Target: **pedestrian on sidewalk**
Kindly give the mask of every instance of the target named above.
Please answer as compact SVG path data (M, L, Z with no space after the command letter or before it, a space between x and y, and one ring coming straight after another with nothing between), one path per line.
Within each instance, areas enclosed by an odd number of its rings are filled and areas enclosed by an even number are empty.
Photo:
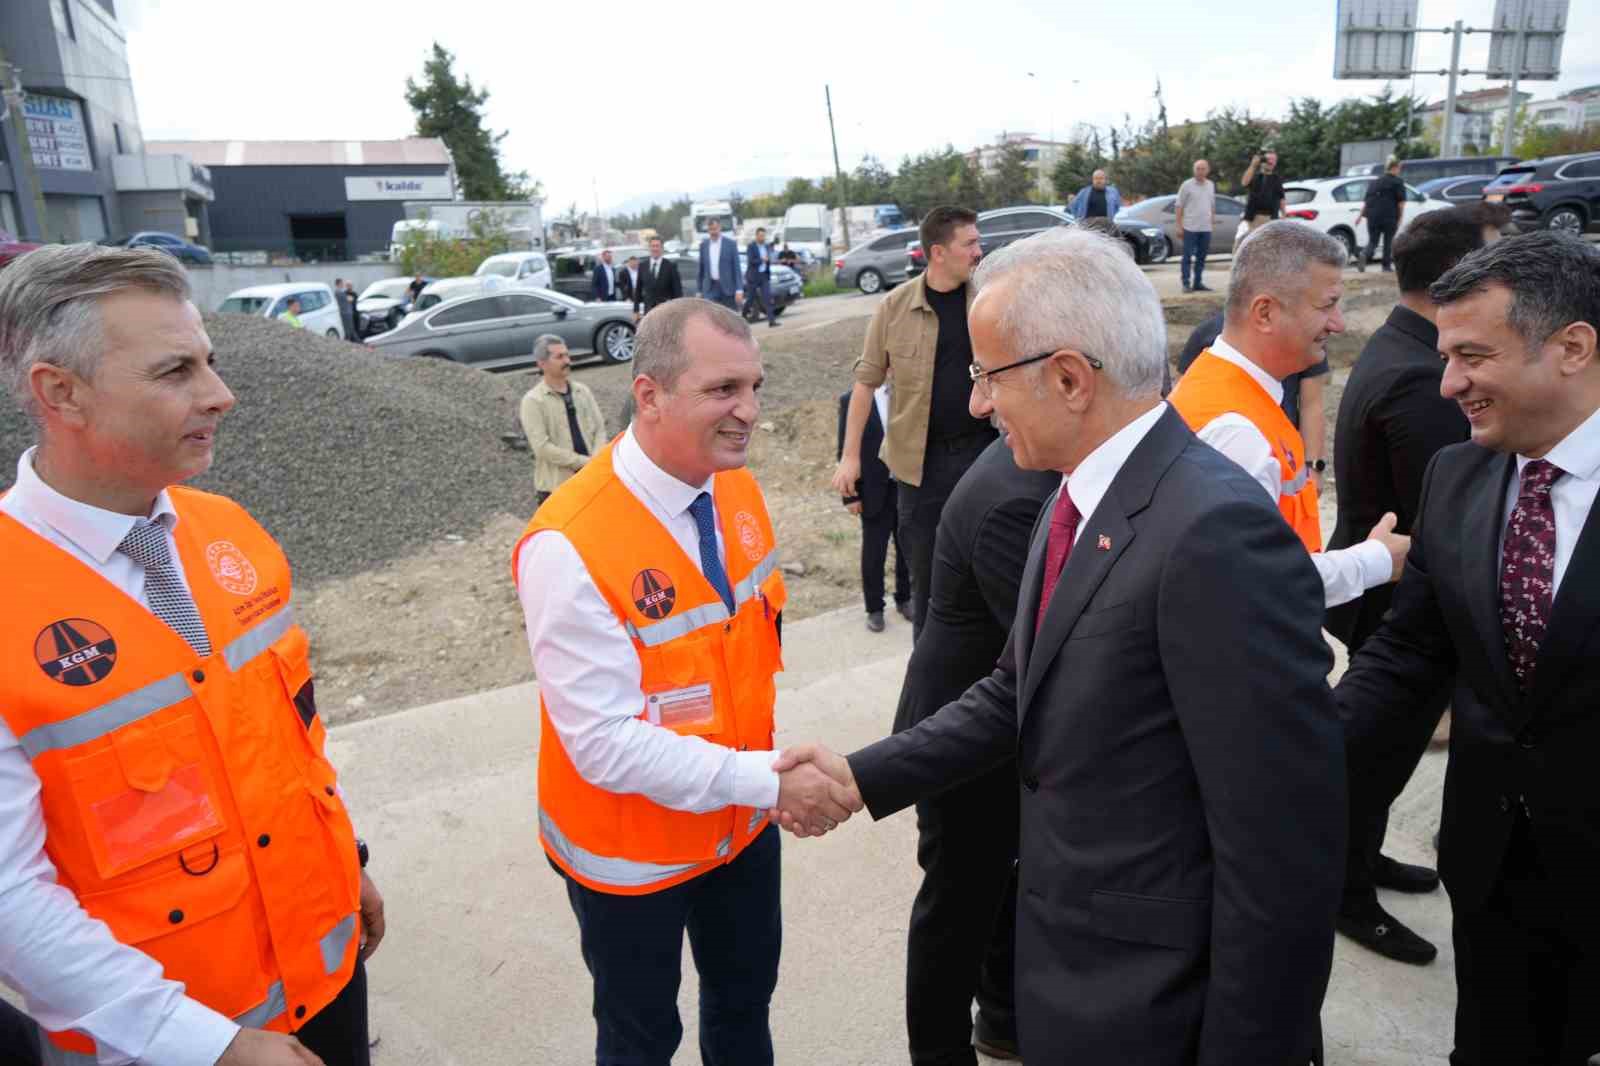
M1201 158L1193 163L1193 178L1183 181L1175 201L1176 225L1182 244L1181 273L1183 291L1213 291L1203 284L1203 273L1214 227L1216 190L1214 182L1209 180L1209 162Z
M862 529L861 570L867 629L873 633L885 630L885 569L888 549L892 541L895 547L894 598L897 610L906 621L912 621L910 580L908 562L898 538L897 485L880 456L892 388L887 381L874 390L873 403L862 436L862 470L853 492L842 499L846 509L860 518ZM851 393L847 391L839 396L838 445L837 458L842 455Z

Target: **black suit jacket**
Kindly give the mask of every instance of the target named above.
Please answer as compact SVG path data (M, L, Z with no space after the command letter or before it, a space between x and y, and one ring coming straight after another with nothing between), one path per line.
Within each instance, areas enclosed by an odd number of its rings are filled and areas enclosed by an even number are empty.
M863 431L861 446L861 476L858 482L858 491L862 504L862 518L875 518L886 508L896 507L896 488L889 469L879 456L884 430L875 399L870 406L868 419ZM839 397L838 437L836 451L836 461L841 455L851 391L847 391Z
M1427 712L1426 695L1454 679L1450 755L1445 785L1439 868L1457 918L1482 908L1497 880L1517 808L1526 805L1540 857L1557 889L1569 894L1566 921L1600 939L1600 917L1593 900L1593 872L1600 867L1600 790L1594 785L1594 755L1600 748L1600 505L1592 508L1556 595L1529 692L1522 694L1509 664L1499 612L1499 541L1506 518L1506 491L1515 472L1515 458L1465 443L1446 448L1430 463L1422 490L1418 523L1389 617L1353 658L1335 693L1348 733L1352 777L1359 779L1380 764L1405 716Z
M935 544L927 616L909 662L894 722L895 732L907 730L959 697L974 681L990 673L1001 653L1013 623L1033 529L1045 502L1062 482L1059 472L1020 470L1004 440L991 443L957 483L941 514Z
M1031 1062L1137 1063L1141 1066L1300 1066L1320 1049L1318 1013L1329 976L1346 822L1344 748L1325 677L1333 660L1320 631L1323 586L1304 548L1248 474L1197 439L1170 408L1136 448L1080 531L1036 642L1034 630L1052 499L1045 503L1033 535L1011 638L994 672L920 724L856 752L849 760L870 813L879 818L1015 757L1021 781L1021 827L1017 932L1017 1007L1022 1053Z
M618 269L616 278L617 290L616 299L629 302L634 302L634 285L625 266ZM641 280L643 275L641 266L640 271Z
M661 261L659 273L651 269L651 261L647 258L640 264L640 287L633 297L634 310L647 312L655 306L665 301L683 297L682 283L676 263L665 257Z
M610 301L617 298L614 281L607 278L604 264L596 262L591 275L591 294L594 301ZM621 273L622 268L613 265L612 270L613 275Z
M1334 462L1338 501L1338 521L1328 549L1344 549L1363 540L1386 511L1397 514L1397 532L1410 535L1415 525L1424 474L1430 460L1440 449L1469 439L1469 425L1456 403L1439 395L1443 368L1437 349L1438 329L1425 318L1399 305L1368 341L1353 369L1340 403L1336 424ZM1395 586L1387 583L1328 611L1327 629L1353 650L1377 629L1390 606Z

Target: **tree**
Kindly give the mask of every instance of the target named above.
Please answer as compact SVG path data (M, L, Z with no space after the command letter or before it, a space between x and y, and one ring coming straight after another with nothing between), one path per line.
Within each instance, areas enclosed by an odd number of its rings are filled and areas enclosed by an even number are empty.
M1593 125L1577 130L1522 124L1517 128L1522 132L1516 147L1516 154L1522 159L1535 159L1600 150L1600 126Z
M868 204L891 202L894 176L875 155L867 154L849 177L851 203Z
M988 207L1010 206L1027 202L1035 184L1034 176L1028 165L1024 147L1013 143L1002 146L996 168L983 177L983 200Z
M469 221L467 238L440 238L424 229L410 229L402 239L399 259L402 272L408 274L421 273L444 277L470 276L487 257L508 251L510 246L508 227L501 211L490 209L475 214ZM424 210L421 217L425 220L429 212Z
M790 178L786 185L782 195L786 205L791 206L797 203L806 203L825 202L817 185L809 179L801 177Z
M405 87L406 101L416 114L416 135L442 139L449 148L465 199L471 200L518 200L538 197L543 193L539 182L530 180L526 171L506 172L502 169L499 146L506 133L493 134L483 123L483 107L489 96L488 90L475 89L470 78L458 79L453 69L454 55L435 42L430 57L425 61L422 82L407 76Z
M904 158L892 184L892 198L911 219L920 219L935 206L953 204L977 209L982 206L983 191L980 176L964 155L948 145L942 149Z
M1050 177L1058 201L1064 203L1070 202L1080 189L1089 184L1094 170L1103 168L1107 161L1098 149L1098 131L1096 131L1091 142L1087 144L1074 143L1068 147L1052 171Z
M1324 108L1319 100L1309 97L1290 101L1288 118L1282 123L1274 140L1274 146L1279 156L1278 172L1286 177L1305 178L1332 176L1339 174L1340 145L1343 140L1335 140L1332 134L1333 112ZM1374 139L1362 136L1349 139Z
M1274 125L1265 120L1251 115L1248 109L1238 110L1231 107L1209 113L1207 122L1209 146L1207 158L1212 168L1212 175L1220 190L1238 193L1243 190L1239 181L1252 158L1272 137Z

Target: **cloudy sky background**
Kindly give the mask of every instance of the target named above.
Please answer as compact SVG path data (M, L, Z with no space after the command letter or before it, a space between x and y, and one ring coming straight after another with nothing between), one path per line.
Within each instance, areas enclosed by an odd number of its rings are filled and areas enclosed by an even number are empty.
M1281 117L1291 97L1310 95L1329 101L1376 91L1383 83L1333 80L1334 0L1212 5L1177 0L1081 5L1056 2L711 3L413 0L355 3L345 0L115 0L124 25L141 121L147 139L389 139L411 134L414 120L402 93L436 40L457 55L457 72L490 91L486 122L505 137L503 161L543 181L550 208L605 209L644 192L683 190L768 175L820 175L833 170L823 86L831 84L841 163L848 169L870 152L893 167L903 155L952 143L960 149L991 141L1006 129L1065 137L1077 123L1139 123L1153 114L1159 77L1172 123L1229 105ZM1600 80L1600 2L1573 0L1560 81L1523 83L1538 99ZM1421 0L1423 25L1488 25L1494 0ZM1449 65L1448 36L1420 38L1416 65L1437 69ZM1480 70L1487 58L1487 34L1464 42L1463 65ZM1416 77L1418 95L1443 98L1444 77ZM1491 84L1467 76L1462 92Z

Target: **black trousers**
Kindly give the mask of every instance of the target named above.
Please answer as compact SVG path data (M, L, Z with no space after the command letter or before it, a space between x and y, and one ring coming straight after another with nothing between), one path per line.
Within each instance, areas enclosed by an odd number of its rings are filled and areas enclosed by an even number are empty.
M1362 255L1363 263L1370 264L1378 247L1380 237L1382 241L1382 269L1389 270L1392 266L1392 244L1398 228L1399 220L1394 218L1380 219L1367 218L1369 242Z
M40 1066L40 1032L38 1024L19 1009L4 1001L0 1001L0 1062L17 1066Z
M861 514L862 536L861 559L862 583L865 609L869 614L885 610L885 576L888 546L892 540L896 548L894 595L895 603L906 603L911 597L909 565L897 534L898 514L894 486L890 485L890 496L875 515Z
M907 1028L913 1066L977 1066L972 1045L972 1003L976 1000L984 1033L1015 1041L1014 970L1019 809L1015 763L1008 763L982 776L917 805L919 836L918 861L925 874L913 906L908 933L907 974Z
M1385 838L1390 807L1402 791L1427 750L1433 734L1450 700L1451 685L1446 684L1429 700L1427 712L1407 717L1404 731L1396 730L1382 763L1368 768L1363 775L1350 774L1348 785L1350 821L1341 912L1353 916L1370 914L1378 904L1373 874Z
M964 473L995 438L994 431L982 431L942 441L930 440L927 445L920 486L897 482L898 530L897 544L906 552L910 569L913 618L913 641L919 636L926 616L931 583L934 548L938 526L944 504Z
M370 1066L367 979L363 962L358 961L351 979L337 997L295 1033L298 1040L324 1061L325 1066Z
M1591 915L1566 916L1564 899L1554 890L1525 815L1519 813L1497 887L1481 910L1454 914L1453 933L1458 998L1451 1066L1582 1066L1600 1047L1600 934Z

